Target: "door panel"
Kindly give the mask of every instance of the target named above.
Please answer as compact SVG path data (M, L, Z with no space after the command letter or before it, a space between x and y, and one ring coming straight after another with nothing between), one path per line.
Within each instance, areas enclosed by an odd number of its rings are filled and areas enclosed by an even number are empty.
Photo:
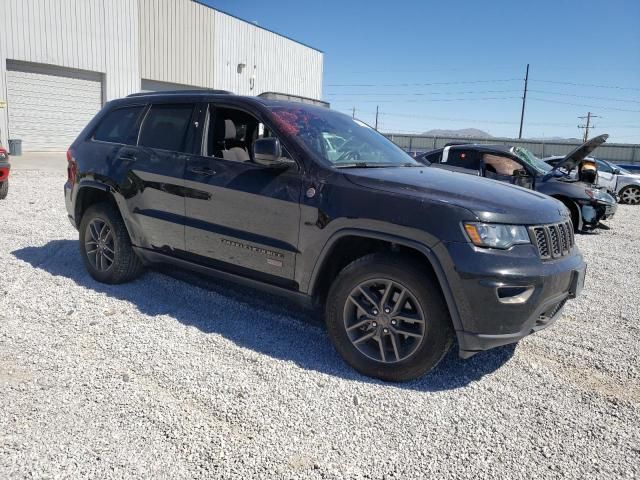
M235 268L252 271L258 276L267 275L272 280L282 279L293 280L296 259L300 217L299 199L301 188L301 177L296 168L285 169L264 167L249 161L241 162L201 156L187 160L185 186L190 193L186 198L186 226L185 231L187 251L209 261L224 263L223 267Z
M185 250L184 229L184 181L183 176L187 157L181 154L142 147L124 147L119 154L119 161L131 165L127 176L126 187L123 191L134 227L139 233L140 246L164 251Z

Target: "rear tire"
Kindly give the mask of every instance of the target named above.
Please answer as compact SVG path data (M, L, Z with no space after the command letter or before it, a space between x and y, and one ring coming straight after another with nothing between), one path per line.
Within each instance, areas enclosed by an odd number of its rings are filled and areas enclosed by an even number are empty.
M4 182L0 182L0 200L6 198L8 194L9 186L9 182L10 181L6 180Z
M99 282L110 284L116 284L128 282L141 274L143 270L142 262L134 252L127 230L119 212L113 205L106 203L99 203L89 207L82 217L79 233L80 252L86 268L92 277Z
M329 291L326 307L326 322L329 336L335 348L347 363L362 374L388 381L405 381L414 379L433 369L448 351L453 341L453 333L449 314L437 280L415 265L416 261L400 255L377 253L357 259L340 272Z

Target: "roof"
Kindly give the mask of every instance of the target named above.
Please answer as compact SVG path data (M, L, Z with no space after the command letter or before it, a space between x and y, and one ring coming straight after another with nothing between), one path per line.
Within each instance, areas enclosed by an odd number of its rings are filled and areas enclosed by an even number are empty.
M445 148L463 148L471 149L479 151L488 152L493 152L510 153L512 146L499 144L456 144ZM434 149L427 153L443 150L445 147L441 147L443 148Z
M282 37L323 54L325 53L319 49L297 40L283 34L259 25L253 22L249 21L227 12L214 7L204 2L204 0L190 0L196 3L229 16L258 28L264 30Z

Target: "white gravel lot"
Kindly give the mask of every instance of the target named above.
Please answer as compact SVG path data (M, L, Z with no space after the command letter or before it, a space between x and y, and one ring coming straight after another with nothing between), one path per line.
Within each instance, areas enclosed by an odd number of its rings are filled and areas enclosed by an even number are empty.
M0 202L0 478L527 478L637 478L640 474L640 317L639 302L640 208L621 206L610 231L577 237L589 264L586 288L581 298L569 303L562 318L550 329L525 339L518 346L489 351L464 362L451 352L434 373L409 384L385 384L357 375L336 356L318 319L290 305L233 287L195 279L190 283L153 271L129 285L107 286L94 282L84 270L78 252L77 235L66 219L62 193L63 174L16 169L7 201Z

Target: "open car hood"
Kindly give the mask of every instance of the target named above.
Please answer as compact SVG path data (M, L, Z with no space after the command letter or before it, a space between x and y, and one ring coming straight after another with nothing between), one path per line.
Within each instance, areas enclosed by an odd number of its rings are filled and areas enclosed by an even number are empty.
M605 143L608 138L609 134L603 134L588 140L583 144L570 152L554 166L552 172L562 168L569 171L573 169L597 148L601 145Z

